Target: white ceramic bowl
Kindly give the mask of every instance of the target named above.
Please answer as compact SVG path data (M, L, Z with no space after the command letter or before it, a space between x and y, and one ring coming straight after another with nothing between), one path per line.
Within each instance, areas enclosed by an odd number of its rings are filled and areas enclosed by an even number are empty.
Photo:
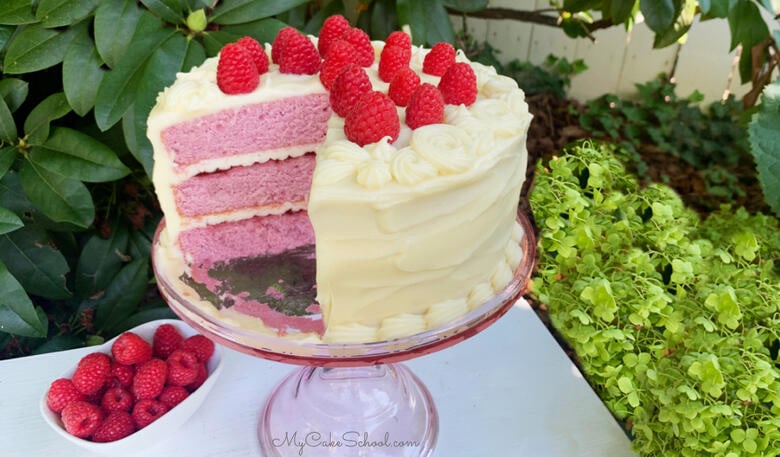
M64 428L59 416L48 408L46 400L48 389L43 394L39 405L40 411L45 421L58 433L69 441L92 452L114 456L125 455L132 455L170 435L187 421L202 403L215 383L222 370L222 355L220 346L215 344L215 351L207 365L209 375L206 381L196 390L190 394L187 398L151 424L122 439L113 442L103 443L98 443L78 438L68 433ZM180 320L167 319L148 322L130 330L150 342L157 327L166 323L174 325L185 338L198 333ZM101 352L109 354L115 338L99 346L94 347L94 352ZM66 372L51 379L53 381L58 378L71 378L75 370L75 366Z

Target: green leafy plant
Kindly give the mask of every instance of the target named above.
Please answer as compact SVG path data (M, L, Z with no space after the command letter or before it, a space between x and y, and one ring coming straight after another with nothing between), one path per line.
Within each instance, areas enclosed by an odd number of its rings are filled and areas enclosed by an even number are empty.
M641 19L654 34L653 44L654 48L663 48L684 41L695 20L726 19L729 25L731 40L729 50L741 49L739 71L742 83L752 83L752 89L744 99L747 106L753 105L764 86L771 81L773 70L780 67L780 53L778 49L778 32L771 33L768 22L762 15L762 9L767 17L777 18L776 4L768 0L677 0L673 1L637 0L550 0L551 9L525 10L510 8L489 8L465 11L451 11L465 16L492 19L511 19L561 28L570 38L586 37L594 39L593 34L596 30L622 25L629 30Z
M776 214L780 217L780 81L779 79L765 89L759 109L748 127L751 145L751 150L756 160L760 182L768 203Z
M580 118L581 125L595 138L607 139L618 143L631 155L634 169L643 177L648 167L644 157L656 154L668 154L690 166L703 176L710 196L732 199L745 194L732 170L740 162L751 162L746 129L740 124L743 111L742 105L731 97L724 101L714 102L705 110L698 103L702 100L701 95L695 92L688 97L679 97L675 91L675 85L662 75L656 80L637 85L638 99L620 98L613 94L607 94L587 102Z
M551 322L573 348L588 380L615 416L624 423L633 440L633 448L642 456L766 456L780 453L780 300L780 235L777 218L725 206L702 220L682 203L677 194L661 183L641 188L623 164L624 154L611 145L586 142L573 145L551 161L539 164L530 200L539 231L540 258L533 282L533 295L549 308Z

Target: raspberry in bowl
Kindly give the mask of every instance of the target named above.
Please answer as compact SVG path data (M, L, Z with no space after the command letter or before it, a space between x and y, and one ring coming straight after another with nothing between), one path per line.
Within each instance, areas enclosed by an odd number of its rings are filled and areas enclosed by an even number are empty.
M93 349L79 360L76 366L52 380L39 405L44 420L58 433L70 441L92 452L112 455L133 454L170 435L188 420L199 407L210 391L222 369L222 356L220 348L181 321L171 319L153 321L140 325Z

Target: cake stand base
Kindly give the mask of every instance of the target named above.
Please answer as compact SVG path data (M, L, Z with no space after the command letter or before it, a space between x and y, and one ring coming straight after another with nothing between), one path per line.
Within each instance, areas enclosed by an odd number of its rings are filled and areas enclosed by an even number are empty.
M298 369L284 379L270 395L261 413L258 429L262 457L316 457L325 456L356 457L360 456L383 457L426 457L431 455L438 435L438 415L429 391L413 373L403 365L398 363L355 367L305 367Z

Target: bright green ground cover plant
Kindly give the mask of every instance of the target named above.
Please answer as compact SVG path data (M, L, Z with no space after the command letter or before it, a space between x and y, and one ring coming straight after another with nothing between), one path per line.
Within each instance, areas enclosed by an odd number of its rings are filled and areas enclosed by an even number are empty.
M558 157L537 166L536 183L530 198L539 231L540 258L532 289L538 299L549 306L551 322L573 347L589 381L613 414L627 426L635 449L641 456L772 456L780 454L780 235L776 217L725 207L701 221L669 187L657 183L641 189L609 146L584 143L571 146Z

